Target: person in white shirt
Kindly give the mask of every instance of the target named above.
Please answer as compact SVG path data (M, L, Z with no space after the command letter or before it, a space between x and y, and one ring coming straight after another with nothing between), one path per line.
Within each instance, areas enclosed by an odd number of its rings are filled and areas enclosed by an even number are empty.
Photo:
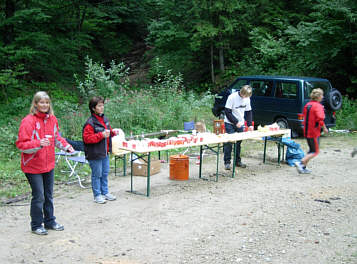
M252 131L255 129L252 125L252 110L250 102L250 98L252 94L252 89L249 85L245 85L237 92L232 93L228 98L226 102L225 109L225 117L224 121L226 133L230 134L238 132L243 132L245 124L245 116L247 120L248 131ZM224 162L226 170L230 170L231 157L232 147L232 143L224 143ZM236 156L235 164L239 167L246 168L245 164L241 162L240 151L241 153L241 141L237 141Z

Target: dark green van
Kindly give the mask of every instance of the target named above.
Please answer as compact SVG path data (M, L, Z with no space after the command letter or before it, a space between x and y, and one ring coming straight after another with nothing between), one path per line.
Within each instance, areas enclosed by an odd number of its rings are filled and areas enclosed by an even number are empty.
M231 92L239 90L242 86L247 84L251 86L253 90L251 101L255 126L270 124L276 122L282 128L290 128L292 131L292 136L302 135L303 131L303 109L306 103L310 100L309 95L313 88L320 88L324 90L324 99L322 103L325 109L325 123L328 128L335 126L335 111L341 108L342 104L342 98L341 94L337 89L333 88L329 80L321 78L305 77L279 76L240 76L227 88Z

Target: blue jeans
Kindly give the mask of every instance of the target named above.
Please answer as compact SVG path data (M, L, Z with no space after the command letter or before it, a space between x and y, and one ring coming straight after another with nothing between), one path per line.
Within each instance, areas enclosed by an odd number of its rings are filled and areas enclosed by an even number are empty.
M54 224L56 219L54 215L53 197L54 169L46 173L36 174L25 173L32 190L32 195L30 211L31 221L31 227L32 231L33 231L42 226L42 222L46 226L50 226Z
M232 144L233 143L227 142L229 143L224 143L223 147L224 155L224 164L230 164L231 160ZM232 124L228 123L225 122L225 129L228 134L232 134L238 132L243 132L244 130L244 126L243 126L240 128L238 128ZM241 151L241 142L243 141L237 141L236 156L236 164L241 161L240 153Z
M91 179L92 185L92 189L94 197L98 196L99 195L104 195L108 193L108 185L109 163L109 156L105 157L106 158L95 160L88 160L92 173Z

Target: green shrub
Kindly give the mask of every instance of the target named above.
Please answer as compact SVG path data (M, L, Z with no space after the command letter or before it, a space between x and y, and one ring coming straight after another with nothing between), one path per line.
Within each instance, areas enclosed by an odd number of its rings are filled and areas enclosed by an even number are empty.
M82 140L82 127L88 117L89 110L87 111L88 108L84 105L79 106L77 103L73 103L66 101L59 100L53 102L54 111L58 121L59 125L60 131L63 137L69 138L73 140Z
M84 99L89 98L93 96L101 96L106 99L113 95L115 91L121 91L127 89L129 85L128 73L129 69L122 63L116 64L115 61L111 61L109 68L105 69L104 65L94 62L87 55L85 63L86 71L83 82L77 75L74 76L76 80L77 86L79 93Z
M357 101L355 100L350 99L346 96L343 96L343 101L342 108L336 112L336 129L342 129L357 130Z
M7 161L18 158L19 154L19 152L16 147L15 142L17 138L19 123L17 120L10 120L6 125L0 126L0 160Z

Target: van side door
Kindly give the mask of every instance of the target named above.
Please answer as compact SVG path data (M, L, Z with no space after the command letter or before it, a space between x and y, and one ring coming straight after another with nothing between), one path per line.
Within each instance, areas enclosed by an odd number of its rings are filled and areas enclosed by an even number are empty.
M275 103L272 110L274 112L274 116L272 120L273 122L276 118L281 117L286 118L290 125L291 121L296 122L298 117L297 114L302 112L302 108L301 103L299 103L300 94L299 93L299 82L295 81L280 80L276 80L276 83L274 93Z
M271 113L274 102L273 92L274 84L273 80L256 79L252 79L249 83L252 88L251 107L252 105L253 118L255 125L263 125L271 123Z

